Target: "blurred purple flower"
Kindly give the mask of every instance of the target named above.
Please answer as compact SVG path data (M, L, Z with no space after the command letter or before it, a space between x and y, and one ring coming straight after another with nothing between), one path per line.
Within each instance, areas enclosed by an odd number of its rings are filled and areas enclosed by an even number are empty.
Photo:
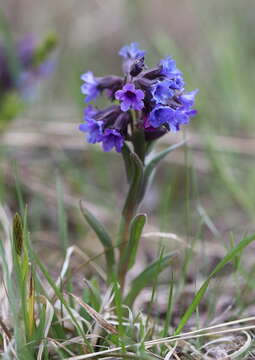
M127 111L130 109L137 110L141 110L144 106L144 102L141 100L143 100L145 95L143 91L139 89L136 89L134 84L130 83L128 83L121 89L123 90L118 90L115 94L115 98L121 102L120 106L122 111Z
M135 59L144 57L146 53L146 51L142 50L139 48L139 44L135 42L134 42L129 45L126 45L121 48L119 52L119 55L123 57L125 59Z
M32 35L28 35L19 40L10 53L4 45L0 46L0 87L2 94L6 91L13 90L18 90L21 96L27 100L33 98L35 94L35 86L41 78L49 75L52 71L55 65L55 61L47 59L36 65L34 62L34 57L37 49L35 40ZM14 58L12 63L10 56ZM14 61L15 67L11 66Z
M167 76L168 78L172 78L177 76L181 76L182 74L180 70L176 67L176 63L175 60L171 57L169 56L159 62L162 67L161 74Z
M103 121L99 120L98 121L93 118L98 112L93 106L89 106L85 109L84 114L84 119L85 123L84 123L79 126L79 130L83 132L87 133L87 140L88 142L93 144L102 140L103 130Z
M195 97L199 90L197 88L196 90L186 93L182 94L179 98L180 102L182 103L185 108L190 108L194 105L195 99Z
M81 79L85 82L81 87L81 93L87 95L85 99L86 102L90 102L90 101L95 99L99 96L100 92L99 88L98 87L99 83L97 79L96 79L91 71L88 71L81 76Z

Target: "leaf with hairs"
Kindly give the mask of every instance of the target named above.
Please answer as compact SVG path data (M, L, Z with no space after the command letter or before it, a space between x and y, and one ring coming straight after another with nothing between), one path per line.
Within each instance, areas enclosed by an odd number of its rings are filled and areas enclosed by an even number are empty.
M128 242L123 255L122 259L120 259L120 272L124 271L127 269L129 269L134 265L140 238L146 221L146 214L137 214L133 219L130 226L130 233Z
M88 209L84 207L83 203L80 199L80 209L84 217L96 234L101 243L105 249L105 253L108 272L108 274L112 274L113 268L115 264L115 259L113 247L111 239L109 235L104 227Z

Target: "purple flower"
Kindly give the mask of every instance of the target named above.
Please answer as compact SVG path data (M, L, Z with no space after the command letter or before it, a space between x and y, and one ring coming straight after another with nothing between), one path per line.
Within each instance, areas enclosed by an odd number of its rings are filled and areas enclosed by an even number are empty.
M144 102L142 101L144 98L144 93L142 90L138 89L135 88L134 84L130 83L128 83L121 89L123 90L118 90L115 94L115 98L121 102L120 106L122 111L128 111L129 109L140 110L144 107Z
M84 124L80 124L79 129L80 131L88 133L87 134L87 141L90 143L95 144L96 142L100 142L102 139L102 133L103 121L97 121L92 118L88 118Z
M85 82L81 87L81 93L87 95L85 99L86 102L90 102L92 100L97 98L100 93L100 91L98 87L99 83L91 71L88 71L81 76L81 79Z
M151 112L149 116L149 121L151 125L155 128L157 128L164 124L167 125L172 132L175 132L180 130L180 125L187 124L189 121L189 115L187 112L177 109L177 110L172 108L168 106L161 105L157 105Z
M87 140L88 142L93 144L102 140L103 132L103 121L99 120L98 121L93 118L98 112L93 106L89 106L85 109L84 114L84 119L85 123L80 125L79 128L80 131L88 133L87 134Z
M120 132L118 130L114 129L107 128L104 132L102 140L102 146L104 151L106 152L110 151L114 146L117 152L121 152L121 150L124 144L124 139Z
M197 88L196 90L186 93L182 94L179 98L180 101L185 108L190 108L194 105L195 99L195 97L199 90Z
M129 45L126 45L121 48L118 54L127 60L128 59L136 59L140 57L144 57L144 56L146 53L146 51L140 49L138 43L134 42Z
M170 83L170 88L176 90L181 90L185 85L185 83L182 77L183 76L178 76L170 80L171 84Z
M174 89L173 91L170 87L172 83L172 80L164 79L166 80L161 81L157 81L152 87L151 94L152 92L153 100L157 103L159 103L166 104L169 98L171 98L174 94Z
M176 66L176 62L172 59L173 58L169 56L159 62L162 67L161 74L166 76L170 78L171 78L182 75L182 74L178 68Z
M98 110L92 105L88 105L84 110L84 119L89 118L87 117L92 117L98 113Z

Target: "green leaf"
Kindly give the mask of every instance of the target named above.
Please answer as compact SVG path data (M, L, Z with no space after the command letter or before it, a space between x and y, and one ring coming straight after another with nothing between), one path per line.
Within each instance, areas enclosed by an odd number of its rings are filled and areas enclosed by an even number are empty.
M222 270L225 265L229 262L235 259L238 254L253 241L255 240L255 234L253 235L245 238L235 247L228 252L225 257L221 260L210 274L207 279L200 288L196 294L191 304L186 311L182 317L178 326L175 332L175 336L176 335L180 334L181 331L201 301L203 297L203 296L207 289L210 281L218 272Z
M181 141L180 143L173 145L158 153L146 164L144 172L143 191L141 196L143 197L144 195L151 176L153 172L153 171L160 161L163 159L170 153L176 149L182 146L185 142L186 141Z
M133 210L137 207L137 206L139 202L139 193L140 193L143 180L143 165L139 158L135 153L131 153L130 155L130 159L132 163L133 169L133 175L129 190L123 210L123 215L125 218L129 218L131 214L132 217Z
M47 58L48 58L50 54L56 47L58 42L57 36L54 32L50 32L44 40L35 51L34 55L33 56L33 64L34 66L38 66L45 62Z
M140 238L146 221L146 214L137 214L133 219L130 226L130 233L128 242L123 256L120 263L120 272L127 270L125 269L129 269L134 265L135 261Z
M111 239L103 225L99 222L91 212L83 206L83 203L80 199L79 205L80 203L80 209L84 217L96 234L101 243L105 249L105 253L107 266L108 270L108 274L112 274L113 268L115 265L115 259L113 247Z
M168 267L172 259L177 253L176 252L172 252L170 253L157 259L138 275L132 282L130 286L130 290L126 297L124 301L126 305L130 307L133 303L136 298L143 288L144 288L153 281L154 278L167 267Z

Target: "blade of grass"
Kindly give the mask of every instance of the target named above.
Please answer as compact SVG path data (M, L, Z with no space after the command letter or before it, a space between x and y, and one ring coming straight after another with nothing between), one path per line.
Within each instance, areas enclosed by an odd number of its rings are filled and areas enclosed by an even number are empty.
M173 252L168 254L163 257L156 260L151 264L135 278L132 282L130 286L130 290L125 299L124 298L124 302L127 306L131 307L133 303L137 296L141 291L142 289L152 282L155 277L167 267L168 267L174 256L178 255L177 254L176 252Z
M64 206L63 195L63 189L62 184L59 178L58 177L56 182L57 196L57 200L58 218L59 238L61 242L61 246L63 251L64 256L65 255L68 247L69 245L68 236L68 232L66 215Z
M253 241L255 240L255 235L252 235L252 236L244 238L244 239L240 241L240 243L228 252L225 257L221 260L210 274L207 279L200 288L194 298L191 304L186 311L182 317L178 326L175 332L175 336L176 335L180 334L181 331L201 301L207 289L211 279L220 271L221 271L226 264L236 258L241 251L246 247Z

